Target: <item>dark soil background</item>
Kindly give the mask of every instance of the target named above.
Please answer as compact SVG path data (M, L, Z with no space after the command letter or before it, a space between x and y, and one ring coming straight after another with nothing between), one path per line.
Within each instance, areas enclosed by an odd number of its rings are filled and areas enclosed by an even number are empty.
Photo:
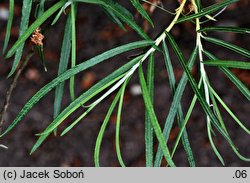
M93 166L93 156L95 141L103 120L114 95L108 98L89 115L64 137L50 136L44 144L33 154L29 155L30 150L37 139L36 134L42 131L52 120L53 112L54 90L34 107L15 129L0 139L0 143L9 146L7 150L0 148L0 166ZM107 18L105 14L97 7L84 4L78 6L77 33L77 62L81 62L111 48L140 39L131 29L126 32L121 30ZM44 50L48 72L44 72L41 62L37 54L33 57L19 79L17 87L13 93L10 106L4 128L10 124L27 100L43 86L56 76L66 16L62 16L56 25L48 29L45 35ZM121 130L121 146L124 159L127 166L145 166L144 147L144 104L141 96L135 96L130 90L138 86L138 78L136 73L130 83L126 92ZM209 143L206 128L206 118L200 106L196 105L189 123L187 129L195 157L198 166L221 166ZM249 114L250 110L250 104L222 72L216 68L207 68L210 80L222 98L244 123L250 128ZM163 126L172 99L168 83L168 79L163 61L160 55L156 55L155 107L159 120ZM107 61L77 75L76 89L78 95L111 72L128 61L127 57L133 53L129 53ZM218 17L218 22L212 23L218 25L232 25L250 28L250 1L243 0L229 7L227 11ZM114 138L115 134L115 121L116 117L114 112L104 137L101 153L101 166L118 166L115 150ZM250 157L250 137L224 112L225 121L233 140L243 155ZM184 53L188 57L195 43L194 36L194 25L185 23L175 27L172 32ZM249 166L250 164L242 161L235 155L226 141L218 134L214 141L225 160L226 166ZM0 106L2 107L6 93L12 80L6 78L12 64L12 59L4 60L1 54L0 59ZM154 30L149 29L148 33L152 38L156 37L171 20L171 16L157 9L152 15L156 25ZM250 35L238 35L227 33L217 33L211 35L231 42L250 50ZM212 52L220 58L241 59L246 59L232 52L204 42L204 47ZM18 29L20 22L22 0L15 6L15 16L11 39L11 45L18 37ZM188 166L183 149L179 147L174 158L177 166ZM186 111L194 94L188 85L182 101ZM249 71L232 70L240 79L250 86ZM5 32L6 20L0 19L0 48L2 49ZM80 110L75 114L68 118L59 129L59 133L76 118L84 110ZM163 1L165 8L172 10L177 6L177 1ZM179 129L175 126L170 137L169 147L172 147ZM182 69L177 60L174 59L176 77L179 79L182 73ZM67 82L63 104L65 107L69 101L68 84ZM8 7L8 1L0 1L0 12ZM136 13L127 0L121 2L136 15ZM27 42L24 53L25 56L31 48L31 44ZM138 16L137 21L143 26L142 19ZM203 1L208 4L215 1ZM42 28L50 23L48 20Z

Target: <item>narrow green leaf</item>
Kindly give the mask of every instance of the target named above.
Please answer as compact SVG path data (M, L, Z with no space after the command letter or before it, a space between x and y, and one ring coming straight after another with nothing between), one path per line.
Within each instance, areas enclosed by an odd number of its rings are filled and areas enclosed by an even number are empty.
M40 17L44 12L44 5L46 0L40 0L39 6L36 18Z
M97 138L95 146L94 155L94 162L96 167L100 167L100 152L101 144L103 139L104 133L106 129L108 123L112 113L113 112L116 105L119 99L121 94L122 88L120 88L120 89L113 101L112 104L111 104L106 116L103 122Z
M174 155L176 151L181 138L184 130L185 129L190 117L196 103L197 99L196 95L194 95L194 96L188 110L184 120L183 123L183 124L177 137L175 142L171 156L173 158Z
M78 6L73 3L71 3L71 27L72 31L71 29L72 37L72 44L70 45L72 45L71 49L72 47L71 54L71 68L75 67L76 63L76 21L75 23L76 19L76 6ZM75 83L75 78L73 75L70 79L70 96L72 101L74 100L75 96L75 91L74 87Z
M128 17L132 20L134 20L134 16L129 10L125 8L126 7L117 2L113 0L101 0L109 6L110 5L114 6L114 8L117 8L115 9L120 10L120 12Z
M108 59L120 54L131 50L148 46L154 44L154 42L150 41L138 41L136 42L131 43L121 46L120 46L105 52L86 61L78 65L73 68L66 71L62 74L40 89L25 105L19 113L17 117L15 119L7 129L0 137L1 137L7 133L17 125L22 119L31 109L36 103L50 91L59 84L70 78L72 76L78 74L78 73L91 67Z
M231 139L227 133L222 129L218 121L218 120L211 109L210 110L210 106L206 103L206 101L200 91L192 75L190 70L189 70L184 58L184 57L178 46L171 35L170 34L166 32L167 37L169 40L182 66L188 77L189 82L199 101L204 111L210 118L212 123L221 134L228 142L231 145L233 145L233 143Z
M153 22L148 14L139 1L140 0L130 0L132 4L141 15L152 25L153 28L154 26Z
M198 10L198 12L200 12L202 8L201 0L195 0Z
M185 16L181 18L176 22L179 23L186 21L193 20L193 19L202 17L206 15L208 15L227 6L231 4L240 1L238 0L226 0L220 3L217 3L205 8L201 9L202 10L198 13L193 14L188 16Z
M248 34L250 33L250 29L249 28L233 27L219 26L216 26L212 27L205 27L199 30L198 32L207 32L211 31L226 32L230 32L243 34L248 33Z
M170 54L169 56L169 51L165 41L164 39L162 43L163 47L163 54L166 68L168 75L170 87L170 89L174 96L174 94L176 86L176 81L173 68L171 61Z
M222 127L225 131L227 131L226 128L226 127L225 123L223 119L220 111L216 100L214 95L211 89L209 88L211 88L210 85L211 87L209 80L208 82L208 77L206 81L206 82L208 86L209 93L212 103L212 105L214 112L216 115Z
M33 0L24 0L23 3L22 10L22 14L20 27L19 32L19 40L24 35L28 27L29 21L32 5ZM21 44L20 44L16 51L15 57L14 60L10 73L9 72L8 77L12 76L13 74L16 70L18 66L22 56L24 45L24 43L23 43Z
M145 113L145 149L146 163L146 167L153 167L153 130L149 115L147 111ZM147 82L150 99L153 106L154 96L154 58L154 54L151 54L149 57L147 72Z
M182 65L184 69L188 76L190 84L193 89L193 90L197 96L200 103L206 113L210 118L212 123L221 134L228 142L237 156L241 159L245 161L250 161L250 159L248 158L246 158L240 154L232 141L229 135L220 125L216 117L206 102L199 90L196 84L194 79L191 74L191 73L188 69L187 65L185 64L185 60L183 55L177 45L172 36L168 33L166 33L168 38L169 39L172 46Z
M117 24L122 30L126 31L126 29L120 19L114 14L112 10L109 9L104 6L100 6L103 10L113 22Z
M225 166L225 162L224 161L215 144L214 143L213 138L211 133L213 133L215 137L215 135L216 135L212 128L211 123L211 122L209 119L207 122L207 126L208 136L211 146L215 154L222 164L224 166ZM212 92L209 87L208 87L210 98L212 102L212 105L214 112L216 115L220 123L222 128L227 132L227 130L221 114L218 106L214 96ZM210 82L208 81L208 77L206 80L207 85L210 86Z
M65 8L66 7L62 7L55 17L51 24L51 26L55 25L61 16Z
M66 22L64 36L61 50L59 66L58 71L58 76L60 75L67 70L68 63L69 61L71 46L71 15L68 15L67 21ZM63 82L57 86L55 92L54 111L54 118L60 113L61 105L64 89L64 82Z
M88 109L69 126L61 133L61 136L65 135L67 133L76 125L90 112L101 102L97 102L99 103L94 103L89 106ZM111 81L102 88L99 88L101 89L95 91L96 94L95 95L99 93L109 86L115 82L119 79L121 79L122 75L123 76L125 75L123 74L120 76L119 76ZM76 105L77 108L81 106L79 104L83 105L85 103L84 100L85 100L89 97L85 97L82 101L77 104ZM55 128L54 129L64 120L61 120L61 121L53 126L51 124L51 128ZM45 133L50 133L50 131L51 131L49 127L48 126L48 130L47 128L44 133L47 134ZM121 156L118 155L119 162L121 160L122 163L122 159ZM69 112L71 113L74 111ZM128 81L124 82L127 83L127 82ZM94 94L93 92L92 96ZM124 95L123 93L122 97ZM117 147L119 147L118 145ZM124 165L123 163L122 165Z
M181 79L175 92L171 106L167 117L166 118L164 127L163 132L163 136L164 134L165 141L168 141L169 136L174 120L178 110L178 107L181 101L182 96L186 86L188 79L187 75L184 73ZM197 56L198 52L198 48L196 46L194 50L195 51L193 51L188 63L188 67L190 70L193 66ZM155 167L159 167L161 164L163 154L159 146L158 148L154 164Z
M236 122L246 133L250 135L250 131L237 117L232 111L225 103L215 91L211 86L210 84L209 87L209 88L215 97L220 103L223 107L228 113Z
M213 102L214 108L222 127L227 134L229 134L227 130L224 122L221 115L216 103L215 98L218 100L227 111L240 126L241 128L249 134L250 131L244 126L232 112L223 101L211 86L209 82L207 80L207 86L208 84L210 95L211 93L211 98ZM230 145L234 152L241 160L250 162L250 158L247 158L243 156L239 153L237 148L234 144L230 144ZM232 114L234 115L231 115Z
M121 116L123 103L125 91L126 86L128 82L128 80L126 80L123 84L121 88L121 92L118 108L116 124L115 140L116 148L116 152L118 159L119 162L122 167L126 167L122 157L120 145L120 130Z
M118 17L124 22L137 32L141 37L147 40L151 40L150 39L147 34L143 31L141 27L139 27L136 23L132 18L132 17L127 15L125 11L127 10L121 6L117 3L112 2L108 2L104 4L106 5L105 6L114 12L114 14Z
M65 4L66 0L61 0L50 8L42 15L33 23L32 24L20 37L15 43L12 47L8 52L6 56L6 58L10 58L17 50L29 37L40 25L44 22L53 14Z
M92 87L92 88L85 92L74 101L59 114L45 130L40 136L37 141L32 148L30 154L34 153L37 149L44 141L49 136L51 132L55 130L63 121L65 119L78 108L81 106L100 92L112 84L116 81L116 79L110 80L112 77L108 78L106 78L102 80ZM74 127L82 118L86 116L90 109L91 110L94 108L90 108L85 112L75 121L68 127L62 132L61 136L65 135L68 131ZM120 77L116 78L119 79L119 78Z
M139 57L132 60L123 66L118 69L108 76L99 82L81 95L76 99L59 114L53 121L45 130L40 137L36 143L33 147L31 152L33 152L37 149L50 133L62 123L64 119L66 119L70 114L83 105L101 91L103 90L119 79L119 78L123 76L126 71L127 71L143 57L139 55Z
M140 64L139 70L139 74L140 82L142 90L143 97L146 109L149 115L150 119L151 122L157 138L164 155L165 158L167 162L170 166L175 166L174 162L173 162L168 148L164 139L164 137L162 133L161 128L159 124L158 120L155 114L152 103L150 99L150 95L149 95L144 76L142 68L142 67Z
M40 58L45 71L46 73L47 71L47 67L46 66L44 54L43 50L43 46L35 46L38 52L38 54Z
M102 7L104 7L110 11L112 11L115 16L117 17L132 28L133 29L143 38L147 40L151 40L150 39L146 33L141 29L133 19L133 17L131 13L126 9L118 3L116 1L110 0L93 0L95 1L89 0L74 0L76 3L76 1L81 2L96 4Z
M45 72L47 72L47 70L45 62L45 58L43 50L43 46L34 46L37 48L39 56L42 62ZM40 17L44 12L44 6L45 0L41 0L37 8L36 16L35 14L36 19Z
M81 115L70 125L64 130L63 131L60 136L64 136L67 133L75 126L88 114L94 109L96 105L91 105L93 106L88 107L88 109ZM117 80L113 80L104 87L97 91L100 92L105 88L115 81ZM56 129L59 124L58 122L58 124L51 128L53 128L54 131ZM75 111L70 111L70 113L72 113ZM46 132L42 133L44 134L48 133Z
M3 54L4 54L8 46L9 41L11 32L12 25L14 14L14 0L9 0L9 10L8 19L6 31L4 43L3 50Z
M106 0L72 0L72 2L80 2L94 4L100 5L104 5L105 1Z
M163 48L164 52L163 53L166 67L169 79L170 87L172 94L174 97L176 90L176 81L172 64L167 45L166 44L165 39L162 44L163 44ZM188 161L191 167L195 166L195 161L193 155L192 148L191 150L190 144L187 133L186 129L184 129L182 139L182 143L188 159ZM181 129L184 121L183 117L183 113L181 103L179 103L177 114L177 119L178 125Z
M214 143L211 133L212 129L210 120L209 121L207 124L207 130L209 141L213 150L215 154L218 158L224 167L225 164L223 159Z
M208 66L215 66L222 67L233 68L246 69L250 69L250 63L248 62L237 61L227 60L207 60L209 61L204 61L204 64Z
M223 71L226 76L231 80L244 96L250 101L250 92L247 86L243 83L227 68L223 67L219 67L221 71ZM210 59L214 60L218 60L215 56L208 52L204 50L205 51L203 51L206 56Z
M220 40L215 38L205 37L203 38L207 41L215 44L226 48L231 50L244 56L248 58L250 58L250 51L235 45L227 42L225 41Z

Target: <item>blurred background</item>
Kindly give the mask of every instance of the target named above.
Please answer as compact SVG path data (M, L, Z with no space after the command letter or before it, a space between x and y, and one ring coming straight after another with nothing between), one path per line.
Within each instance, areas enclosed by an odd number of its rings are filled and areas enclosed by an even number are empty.
M112 101L114 94L99 105L71 131L65 137L60 137L51 135L46 141L31 157L28 153L38 138L34 135L43 131L51 121L53 116L54 90L40 102L28 114L14 130L0 139L0 143L9 146L7 150L0 148L0 166L93 166L93 155L96 138L109 106ZM56 77L66 17L64 14L54 26L49 28L45 34L44 45L45 58L48 72L45 72L38 54L32 57L19 79L17 86L13 92L10 105L4 125L4 129L9 125L26 102L44 85ZM79 4L77 15L77 63L81 62L111 48L140 39L134 31L129 29L126 33L110 21L101 9L93 5ZM123 110L120 136L122 153L126 166L145 166L144 125L144 104L140 93L137 73L135 73L126 91ZM205 116L199 104L197 104L188 124L187 129L197 166L221 166L208 141ZM250 104L224 74L218 68L207 68L208 75L212 83L222 98L244 123L250 128L249 114L250 110ZM162 56L156 54L155 81L155 109L162 126L168 113L172 98L169 87L168 78ZM78 74L76 78L76 90L78 95L123 64L127 62L129 57L133 52L116 57ZM250 28L250 1L242 0L230 6L224 13L217 17L218 22L210 22L205 25L222 25L246 27ZM116 111L112 116L105 134L101 149L101 166L119 166L115 151L115 133ZM168 24L171 20L172 16L158 9L150 13L155 23L154 30L139 16L128 1L121 1L121 3L134 13L137 22L147 31L151 38L155 38ZM193 49L195 42L195 26L191 23L184 23L175 26L171 32L187 58ZM250 157L250 138L224 111L223 115L233 140L243 155ZM250 164L242 161L235 155L226 141L218 134L214 140L227 166L249 166ZM0 107L2 108L6 93L11 83L13 78L7 79L12 63L12 59L4 60L1 53L0 58ZM210 33L210 35L230 42L250 50L250 36L227 33ZM1 0L0 5L0 48L2 50L8 16L8 0ZM225 58L247 60L233 52L205 42L204 47L221 59ZM16 1L14 22L11 34L11 46L18 38L22 4L22 1ZM188 166L183 148L179 146L174 159L177 166ZM232 71L249 87L250 83L250 71L233 69ZM182 101L186 112L193 96L193 92L188 85ZM82 113L82 108L73 115L66 119L63 125L59 127L59 133ZM173 57L174 69L178 81L183 73L181 66L171 50ZM174 0L162 0L165 9L174 11L178 3ZM170 136L169 147L171 148L178 134L179 130L175 123ZM68 82L65 86L65 96L63 102L64 108L69 102ZM27 40L24 52L24 57L33 46ZM206 6L216 1L201 1ZM51 18L42 27L42 29L50 24ZM197 77L197 65L192 73ZM49 1L45 7L49 7L54 1ZM30 22L34 21L34 16L32 16Z

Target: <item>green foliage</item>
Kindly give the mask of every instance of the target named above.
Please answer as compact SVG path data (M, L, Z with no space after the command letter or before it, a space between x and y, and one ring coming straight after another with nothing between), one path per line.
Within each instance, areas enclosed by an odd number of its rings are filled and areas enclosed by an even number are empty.
M207 60L209 61L205 61L204 63L209 66L214 66L218 67L218 66L222 67L233 68L246 69L250 69L250 63L246 62L236 61L220 60Z
M160 145L163 154L167 162L170 166L175 166L175 165L170 155L170 152L165 142L164 137L162 133L161 128L159 124L158 120L155 114L154 110L147 87L145 79L142 68L142 67L140 64L139 71L139 75L141 87L142 89L143 97L146 109L149 115L150 120L156 136L159 142L159 147Z
M9 10L8 21L6 29L6 33L5 38L3 49L3 53L5 53L6 50L9 42L11 30L13 20L14 14L14 0L10 0L9 3Z
M25 0L23 1L22 12L22 16L21 20L19 36L22 37L25 33L28 27L30 14L31 12L32 4L32 0ZM12 76L12 75L16 70L20 61L23 51L24 46L24 42L23 42L17 47L13 64L12 68L8 76L8 77Z
M68 64L70 56L71 44L71 35L72 37L71 30L71 15L69 14L66 22L64 36L61 50L60 59L58 70L58 76L65 72L67 69ZM64 82L63 82L57 86L56 87L55 95L54 108L54 117L55 117L60 113L61 105L64 89Z
M199 30L199 32L208 32L212 31L221 32L228 32L237 33L244 34L248 34L250 33L250 29L246 28L234 27L216 26L212 27L205 27Z
M154 26L153 22L150 17L146 11L140 3L139 0L130 0L133 5L142 16L153 26Z
M152 167L153 165L153 129L150 120L149 115L147 111L145 111L145 145L146 163L146 167ZM149 58L147 70L147 84L150 97L153 106L154 98L154 75L155 73L154 69L155 63L154 54L151 54Z
M234 84L246 98L250 101L250 92L246 85L238 78L227 68L223 67L219 67L220 70L224 72L224 73ZM208 52L204 50L205 51L203 51L206 56L210 59L214 60L218 60L215 56Z
M45 10L46 0L40 1L35 12L36 20L28 27L33 5L31 0L24 0L23 5L20 29L20 37L8 51L5 57L10 58L15 55L14 62L9 77L15 72L23 54L23 49L26 41L36 29L43 25L48 19L53 16L51 27L55 24L62 15L66 8L70 6L66 21L58 69L58 76L39 90L24 106L14 120L1 135L2 137L12 130L42 98L55 88L54 118L42 133L38 134L38 139L32 148L31 153L35 152L51 133L57 129L70 115L83 106L84 112L62 131L61 136L65 135L75 127L99 104L113 93L118 91L112 102L98 134L94 151L94 166L100 166L100 160L101 144L110 118L116 106L118 107L117 115L115 140L117 157L121 166L125 166L122 156L120 142L121 120L127 116L122 115L123 103L126 87L134 74L138 69L142 96L145 106L145 161L147 167L161 167L163 156L169 166L175 166L173 158L179 145L185 152L189 166L195 166L196 164L191 145L192 141L188 136L187 125L197 102L203 108L207 130L208 139L215 154L223 165L226 165L214 141L216 129L226 141L227 141L236 155L244 161L250 161L250 159L241 155L231 138L222 115L220 105L225 110L242 130L250 135L250 131L246 126L228 106L218 94L210 83L206 68L212 66L212 69L220 69L250 102L250 93L248 87L231 72L229 68L250 69L250 62L224 58L218 58L203 48L203 42L208 42L237 53L250 59L250 51L234 44L212 37L206 36L212 31L218 32L246 34L250 34L250 28L215 26L206 27L203 23L214 19L212 14L224 9L229 5L239 0L226 0L204 8L200 0L192 0L194 10L192 14L181 16L188 0L183 0L177 9L173 20L153 42L144 30L135 20L134 16L130 11L116 1L112 0L61 0ZM122 45L102 53L90 59L77 63L77 51L76 47L78 38L76 33L77 17L77 7L82 3L88 3L98 7L104 11L111 20L125 31L125 23L138 34L142 40ZM75 75L109 59L129 51L143 49L133 58L97 83L79 96L75 96ZM154 101L154 89L156 60L155 55L156 50L163 56L169 81L169 88L172 94L172 101L162 130L155 112ZM184 56L183 52L178 45L170 32L175 25L187 21L196 24L196 44L188 60ZM7 25L3 53L7 50L14 13L14 0L9 0L9 17ZM146 20L154 27L154 22L139 0L130 0L131 4L138 12ZM184 110L182 100L187 84L191 86L194 95L187 111ZM172 57L168 48L173 50L177 59L184 71L179 82L176 79ZM70 86L71 102L62 110L61 103L64 96L64 85L66 80L70 80ZM175 120L179 128L179 132L172 150L168 146L169 139ZM196 62L201 70L198 70L199 79L198 83L191 71ZM170 13L162 7L143 0L143 2L163 11ZM147 60L147 76L145 77L142 66ZM40 47L40 55L44 62L42 49ZM158 144L158 148L155 153L154 144ZM93 101L90 105L84 106L88 101ZM70 57L72 62L68 69ZM201 18L206 20L201 22Z
M176 90L176 81L173 68L172 63L168 49L167 45L166 44L164 40L163 42L163 46L164 54L163 52L166 67L169 79L170 89L174 97ZM195 161L193 155L192 148L191 150L190 144L186 130L187 129L184 129L182 139L183 146L187 156L190 166L195 166ZM182 125L184 118L183 120L183 115L182 106L179 104L177 111L177 122L179 127L181 128L183 124Z
M193 14L194 15L185 16L181 18L176 22L178 23L182 23L180 22L188 21L193 19L202 17L210 14L231 4L236 2L240 0L227 0L225 1L220 2L222 3L218 3L202 9L201 8L200 12Z

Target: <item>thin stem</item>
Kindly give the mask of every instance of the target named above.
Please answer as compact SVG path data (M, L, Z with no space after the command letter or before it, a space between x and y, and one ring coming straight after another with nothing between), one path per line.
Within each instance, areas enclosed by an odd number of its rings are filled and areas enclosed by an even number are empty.
M143 63L150 55L156 51L156 49L155 47L159 46L160 43L164 40L165 40L166 36L165 32L170 32L170 31L173 27L177 21L183 10L185 4L187 0L183 0L179 7L179 8L176 9L176 14L173 20L172 21L162 34L155 40L155 44L145 53L141 60L130 69L127 74L112 87L98 99L90 105L95 105L100 102L112 93L124 83L129 77L133 75L133 73L137 70L141 63Z
M6 96L5 100L4 105L0 113L0 133L1 135L3 125L4 123L6 114L10 103L10 98L11 100L12 93L15 88L17 84L17 82L22 72L27 65L27 64L30 59L34 54L33 50L32 52L29 53L26 57L23 63L20 68L17 72L8 90L6 94Z
M201 26L200 25L201 23L199 18L196 18L196 27L197 35L197 39L196 43L198 47L199 58L200 62L200 69L201 75L203 82L204 89L205 93L205 98L208 105L210 106L210 102L209 89L206 82L207 78L207 76L204 65L203 60L203 48L201 40L202 36L202 34L197 30L200 30ZM198 6L197 8L196 1L194 0L192 0L192 2L194 9L195 13L199 13L198 10ZM208 115L207 116L207 122L210 122L210 119Z
M146 0L140 0L155 7L170 14L174 15L175 13L172 12L160 6L159 6L156 4Z

